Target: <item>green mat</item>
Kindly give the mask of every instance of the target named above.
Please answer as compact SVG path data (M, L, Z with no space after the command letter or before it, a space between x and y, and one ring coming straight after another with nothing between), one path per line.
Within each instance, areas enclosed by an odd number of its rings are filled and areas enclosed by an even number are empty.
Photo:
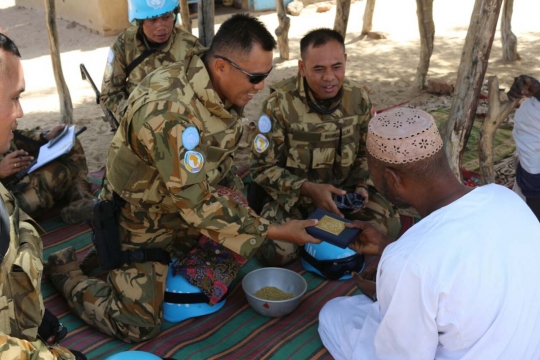
M475 172L479 171L478 147L479 135L482 124L484 119L476 117L474 122L473 127L462 158L462 167L467 170ZM496 131L493 144L494 160L494 164L509 156L514 152L516 148L512 133L512 128L508 126L502 126ZM441 125L445 123L449 116L449 112L444 110L434 110L429 113L434 117L440 131Z

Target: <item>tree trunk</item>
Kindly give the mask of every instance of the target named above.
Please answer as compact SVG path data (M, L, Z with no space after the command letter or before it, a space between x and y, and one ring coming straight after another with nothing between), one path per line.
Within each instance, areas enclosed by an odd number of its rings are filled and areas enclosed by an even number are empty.
M519 100L503 102L500 101L499 94L499 84L497 76L489 77L488 90L489 88L489 99L488 112L481 127L479 143L478 142L480 169L484 185L495 182L494 166L493 143L494 136L497 129L515 107Z
M65 124L72 124L73 116L73 108L69 90L65 81L62 70L61 61L58 43L58 36L56 22L55 4L54 0L45 0L46 17L47 21L48 38L55 80L60 102L61 122Z
M214 0L198 0L198 7L199 39L202 44L207 47L210 46L214 36Z
M519 56L517 50L517 39L516 35L512 31L511 26L511 22L513 10L513 6L514 0L504 0L503 15L502 14L501 33L502 41L503 61L514 61L519 60Z
M287 15L286 10L284 4L284 0L276 0L276 7L279 25L276 29L275 33L277 37L278 48L280 53L280 58L285 60L289 60L289 53L288 34L290 26L290 19Z
M187 32L192 33L192 24L189 13L189 9L188 0L180 0L180 12L182 24L183 27Z
M467 35L458 72L449 118L442 130L445 151L452 169L457 177L461 180L461 159L472 127L476 112L478 100L482 86L496 29L498 17L503 0L476 0Z
M426 79L429 68L430 60L433 51L435 30L435 25L433 19L433 0L416 0L417 4L417 12L420 36L421 44L419 64L417 70L416 85L419 89L423 89L426 84Z
M365 35L369 34L372 30L373 17L375 8L376 0L367 0L363 17L363 25L361 35Z
M336 14L334 26L334 30L338 31L345 39L346 35L347 27L350 9L351 0L337 0L336 3L337 8L336 9Z

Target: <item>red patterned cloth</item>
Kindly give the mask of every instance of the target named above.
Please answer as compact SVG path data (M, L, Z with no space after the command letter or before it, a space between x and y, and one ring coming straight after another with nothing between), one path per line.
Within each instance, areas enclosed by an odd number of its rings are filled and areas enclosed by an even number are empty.
M201 289L209 298L209 304L213 305L219 302L226 294L231 283L236 277L241 266L245 264L247 260L213 240L201 234L197 245L185 258L177 260L172 266L174 275L180 274L192 284ZM218 196L226 196L235 200L241 204L247 207L247 201L244 195L239 191L234 191L221 187L217 189Z

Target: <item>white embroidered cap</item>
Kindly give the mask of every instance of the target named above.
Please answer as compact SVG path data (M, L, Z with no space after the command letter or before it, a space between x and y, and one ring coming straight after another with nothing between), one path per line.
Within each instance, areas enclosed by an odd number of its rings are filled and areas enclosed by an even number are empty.
M367 150L374 157L379 160L387 163L400 164L413 162L430 157L439 151L443 147L443 142L433 118L430 114L421 110L401 107L389 110L375 116L370 120L367 141Z

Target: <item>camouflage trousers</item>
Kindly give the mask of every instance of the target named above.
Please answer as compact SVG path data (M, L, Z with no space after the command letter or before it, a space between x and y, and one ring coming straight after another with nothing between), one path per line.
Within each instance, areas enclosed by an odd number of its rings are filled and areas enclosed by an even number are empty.
M350 220L357 220L369 222L384 234L389 236L394 239L398 238L401 228L401 221L397 209L385 198L372 188L369 188L369 203L359 212L346 217ZM283 241L266 239L261 246L257 254L258 257L269 265L274 266L282 266L298 258L301 249L297 245ZM268 220L272 223L279 224L283 223L289 220L297 220L304 219L316 209L314 205L310 204L294 207L288 212L276 202L268 202L263 207L260 215Z
M114 336L126 342L136 342L145 341L155 337L160 333L163 321L163 312L162 307L168 270L168 266L158 262L138 263L126 264L117 269L109 272L106 281L88 277L77 267L76 274L69 275L72 286L61 286L57 288L67 300L73 312L88 324L108 335ZM135 211L136 207L128 204L122 210L120 217L120 237L123 250L135 250L143 248L160 248L169 252L172 257L180 260L191 259L190 254L197 246L200 236L200 230L191 227L173 230L155 226L158 215L154 213ZM107 192L105 189L100 196L106 196Z
M22 210L33 217L38 216L54 206L57 202L63 200L67 202L79 200L82 198L80 186L89 187L87 176L88 171L85 157L83 149L78 139L75 145L69 153L25 176L17 185L10 189L18 201Z
M9 247L0 265L0 359L59 359L66 360L75 359L74 355L68 350L58 345L50 346L38 338L38 329L42 322L43 314L45 310L42 294L41 283L43 266L42 261L43 246L41 238L27 215L19 211L17 204L15 202L13 211L10 215L11 236ZM8 192L1 185L0 193Z
M106 281L81 275L75 279L77 284L71 289L67 288L59 289L67 300L69 306L75 314L88 324L108 335L116 337L126 342L137 342L149 340L157 336L161 331L163 315L162 304L163 304L168 266L157 262L147 262L143 263L134 263L109 272Z

